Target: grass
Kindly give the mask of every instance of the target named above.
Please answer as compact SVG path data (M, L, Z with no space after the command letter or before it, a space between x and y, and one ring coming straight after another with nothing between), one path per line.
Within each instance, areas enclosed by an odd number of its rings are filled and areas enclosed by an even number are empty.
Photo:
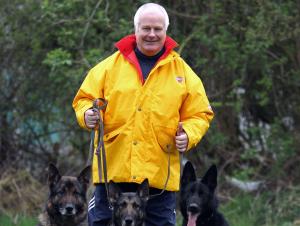
M236 196L229 202L225 205L221 206L221 210L224 214L228 220L231 226L251 226L255 225L264 226L300 226L300 188L288 188L284 191L279 191L275 193L266 191L259 195L255 195L247 193L241 193Z
M0 226L33 226L37 224L37 220L35 218L31 217L17 215L14 217L10 217L6 215L1 215L0 218Z

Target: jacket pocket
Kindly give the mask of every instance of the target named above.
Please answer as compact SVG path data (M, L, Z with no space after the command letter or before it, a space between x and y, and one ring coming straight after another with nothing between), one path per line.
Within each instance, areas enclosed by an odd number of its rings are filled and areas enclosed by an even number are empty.
M161 149L165 152L175 152L176 148L175 141L176 128L161 126L154 125L154 128L155 136L157 140L157 142Z
M114 141L115 138L121 133L122 129L122 128L121 124L108 124L110 125L105 125L105 131L104 131L105 133L103 139L106 142L110 142Z

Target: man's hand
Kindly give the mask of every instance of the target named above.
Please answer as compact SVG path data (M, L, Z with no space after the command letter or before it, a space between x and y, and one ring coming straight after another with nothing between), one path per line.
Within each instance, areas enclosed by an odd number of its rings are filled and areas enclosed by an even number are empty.
M183 129L182 126L182 122L179 122L175 138L176 147L179 152L185 152L187 150L188 142L188 137L186 133Z
M91 129L95 128L99 120L99 112L92 109L87 109L89 110L85 111L84 116L86 126L90 129Z

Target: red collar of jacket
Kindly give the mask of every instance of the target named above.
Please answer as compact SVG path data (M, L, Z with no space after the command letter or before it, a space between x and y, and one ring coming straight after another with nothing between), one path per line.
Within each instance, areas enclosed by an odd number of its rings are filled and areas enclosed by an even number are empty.
M116 43L115 45L120 51L124 56L128 56L134 50L136 46L136 38L134 34L132 34L127 36L126 36ZM167 55L168 55L171 50L172 50L179 45L171 38L172 37L167 36L165 42L165 47L166 51L165 52L162 56L161 58L163 58Z
M136 46L136 38L134 34L133 34L126 36L116 43L115 45L128 61L132 63L136 68L138 71L139 76L142 83L144 83L144 79L143 78L141 69L136 56L134 52L134 50ZM161 56L159 60L164 59L174 48L178 46L178 44L171 37L167 36L165 42L164 47L165 45L165 51L163 55Z

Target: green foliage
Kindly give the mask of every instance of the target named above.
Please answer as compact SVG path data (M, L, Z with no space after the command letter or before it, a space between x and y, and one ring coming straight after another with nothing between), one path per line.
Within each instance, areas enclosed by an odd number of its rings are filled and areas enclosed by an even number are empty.
M273 176L277 177L279 176L284 177L287 172L284 170L286 165L293 159L297 159L299 154L297 151L296 146L296 142L290 134L285 131L278 121L272 126L271 132L267 140L268 146L270 151L274 157L274 162L277 164L274 164L270 171L270 175ZM288 173L291 175L295 175L295 170L297 170L297 168L290 172Z
M0 225L3 226L30 226L35 225L37 224L37 220L34 218L23 216L16 216L13 218L8 217L10 216L0 215Z
M51 71L53 71L60 67L67 66L71 66L72 64L71 54L66 51L62 50L61 48L50 51L47 55L46 58L43 62L44 64L48 65L51 69Z
M246 166L248 167L244 167L240 169L234 170L232 173L233 177L238 179L242 181L248 181L252 179L255 174L255 172L258 170L256 169L255 168L251 166Z
M279 226L296 225L299 216L298 214L300 210L299 206L297 203L299 200L299 188L293 187L286 190L276 193L275 195L271 192L266 191L254 197L253 198L253 194L247 194L241 193L237 195L229 202L221 206L221 210L229 221L230 225L235 226L251 226L255 225L268 226Z
M227 156L224 162L229 158L236 156L236 160L229 167L234 175L249 179L253 177L261 176L263 169L269 168L275 178L280 178L282 175L280 170L292 156L298 155L295 141L299 132L297 128L298 123L292 118L300 116L296 111L300 106L295 101L300 93L298 78L300 73L299 68L299 59L295 64L295 57L299 51L294 48L299 36L299 6L295 1L283 2L266 1L262 2L237 1L211 1L207 3L201 3L199 7L200 14L196 22L185 26L184 30L189 29L190 38L182 51L184 57L192 62L195 70L199 71L206 87L209 87L208 93L217 114L215 118L218 128L210 128L211 132L207 134L210 147L214 147L210 154L217 151L220 156ZM219 145L220 137L226 137L226 142ZM286 127L283 122L287 119L291 121L290 126ZM181 42L186 42L184 34Z

